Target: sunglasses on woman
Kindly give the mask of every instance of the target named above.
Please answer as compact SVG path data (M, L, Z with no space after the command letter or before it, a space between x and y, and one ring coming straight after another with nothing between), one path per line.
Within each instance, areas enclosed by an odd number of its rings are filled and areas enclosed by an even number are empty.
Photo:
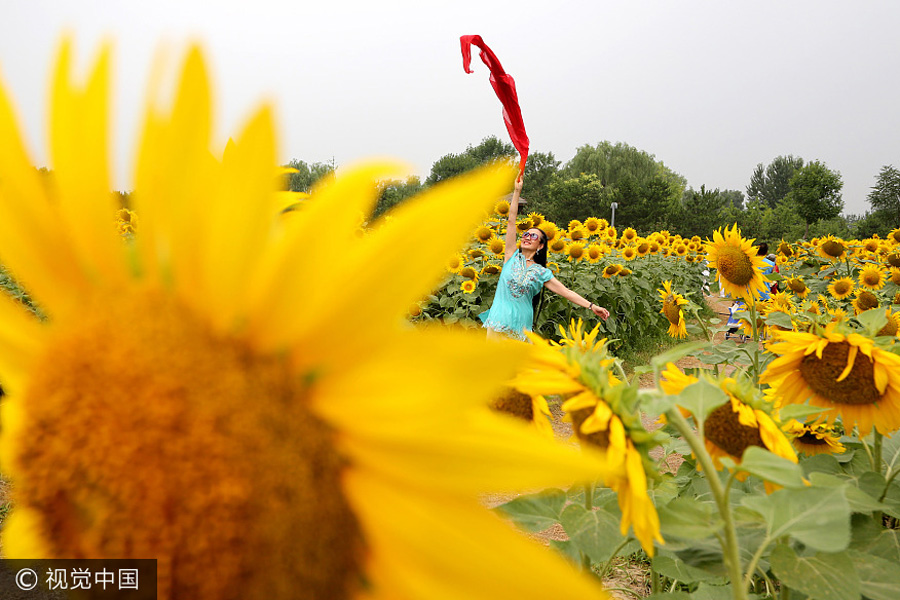
M538 240L540 239L540 235L537 233L531 232L527 232L523 234L522 235L522 239L525 240L525 239Z

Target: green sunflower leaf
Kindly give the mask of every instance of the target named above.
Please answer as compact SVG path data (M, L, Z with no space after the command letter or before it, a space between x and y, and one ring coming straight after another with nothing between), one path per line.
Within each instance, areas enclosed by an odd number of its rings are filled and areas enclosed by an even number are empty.
M873 496L852 484L845 479L824 473L814 472L809 475L810 481L814 486L821 487L843 488L851 510L856 513L869 513L883 510L887 507L879 502Z
M801 422L804 422L806 417L819 414L825 410L825 409L819 407L803 404L790 404L790 405L783 407L779 410L779 417L782 422L785 422L791 419L795 419Z
M658 509L661 531L664 538L671 536L690 539L702 539L712 536L721 525L721 520L713 502L703 502L690 498L679 498Z
M685 388L678 397L676 404L683 407L691 412L695 418L704 420L712 411L722 405L729 400L728 395L718 386L703 379L690 385Z
M887 324L887 317L884 308L875 308L861 313L855 317L865 329L867 334L873 337Z
M859 577L847 552L829 553L819 553L813 556L799 557L788 545L778 544L774 549L770 558L772 570L785 586L803 593L816 600L859 600L861 588Z
M699 568L693 567L678 559L662 553L652 559L652 565L654 570L668 578L677 580L684 583L694 583L704 581L714 581L723 579L718 575Z
M801 489L781 489L767 496L747 496L742 499L742 504L763 516L767 526L767 537L773 540L785 535L790 535L812 549L824 551L841 551L848 547L850 540L850 522L851 510L843 488L817 488L809 487Z
M582 505L572 504L564 508L560 520L564 529L575 546L589 556L593 562L600 563L608 561L623 539L619 531L619 521L611 514L602 510L587 511Z
M539 493L519 497L494 509L511 520L522 529L532 532L542 531L558 523L562 511L567 499L566 494L563 490L552 488Z
M769 482L785 487L800 488L804 486L802 471L798 465L767 450L754 446L745 449L741 463L738 467L739 470L747 472Z
M767 325L772 325L784 328L789 330L793 330L793 323L789 314L779 311L774 311L765 317L765 321Z
M896 563L870 554L851 550L848 553L853 563L860 581L861 591L864 596L871 600L895 600L900 597L900 569Z

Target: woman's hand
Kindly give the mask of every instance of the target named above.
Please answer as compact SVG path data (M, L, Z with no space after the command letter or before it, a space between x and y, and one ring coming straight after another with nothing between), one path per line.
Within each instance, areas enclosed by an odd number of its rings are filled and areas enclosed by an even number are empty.
M521 193L523 186L523 176L520 174L516 179L514 184L514 188L516 192Z
M609 315L609 311L605 308L601 307L597 305L591 305L591 309L594 313L596 315L605 321Z

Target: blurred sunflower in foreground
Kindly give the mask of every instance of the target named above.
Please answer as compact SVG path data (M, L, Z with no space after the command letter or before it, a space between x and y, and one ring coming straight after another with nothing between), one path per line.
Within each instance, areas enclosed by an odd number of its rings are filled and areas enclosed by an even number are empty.
M170 108L152 94L137 157L134 203L142 225L131 243L117 235L109 186L108 116L109 51L105 48L84 86L70 81L71 44L64 43L53 79L49 149L56 186L44 187L24 148L9 99L0 87L0 255L49 317L41 321L8 297L0 297L0 378L7 395L1 403L0 470L12 481L15 506L2 532L6 558L157 558L160 599L597 597L598 587L478 504L479 492L539 487L595 478L609 472L604 456L573 452L486 408L487 401L513 372L524 345L490 343L459 331L414 329L402 324L409 307L440 281L444 262L464 243L486 208L508 188L512 173L490 169L429 190L367 236L357 236L359 213L370 214L377 197L376 180L396 175L397 164L369 163L323 185L303 209L278 220L275 139L270 109L258 110L221 162L211 155L211 101L207 72L198 49L189 52ZM405 241L422 234L430 242L411 255ZM343 249L342 261L325 260L336 243Z
M589 332L584 332L583 321L571 322L568 330L560 326L561 340L559 344L546 340L535 334L528 334L534 346L531 357L513 380L513 387L533 397L557 395L564 397L562 408L584 448L598 447L606 451L610 475L605 478L605 483L616 492L622 515L620 525L623 537L632 526L634 534L649 557L654 555L654 542L663 543L657 511L648 494L647 471L656 476L656 470L647 457L649 450L660 443L658 435L645 430L636 407L636 388L626 385L613 373L618 361L608 353L606 337L598 340L599 324Z

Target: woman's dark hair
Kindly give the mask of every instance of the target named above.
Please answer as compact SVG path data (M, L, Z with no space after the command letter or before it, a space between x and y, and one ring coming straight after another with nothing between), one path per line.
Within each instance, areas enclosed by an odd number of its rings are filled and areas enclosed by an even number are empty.
M542 246L535 254L533 258L534 262L546 268L547 261L548 239L546 234L543 230L536 228L540 233ZM533 323L533 329L535 328L540 311L543 303L544 293L544 289L542 286L540 292L532 298L534 316Z

